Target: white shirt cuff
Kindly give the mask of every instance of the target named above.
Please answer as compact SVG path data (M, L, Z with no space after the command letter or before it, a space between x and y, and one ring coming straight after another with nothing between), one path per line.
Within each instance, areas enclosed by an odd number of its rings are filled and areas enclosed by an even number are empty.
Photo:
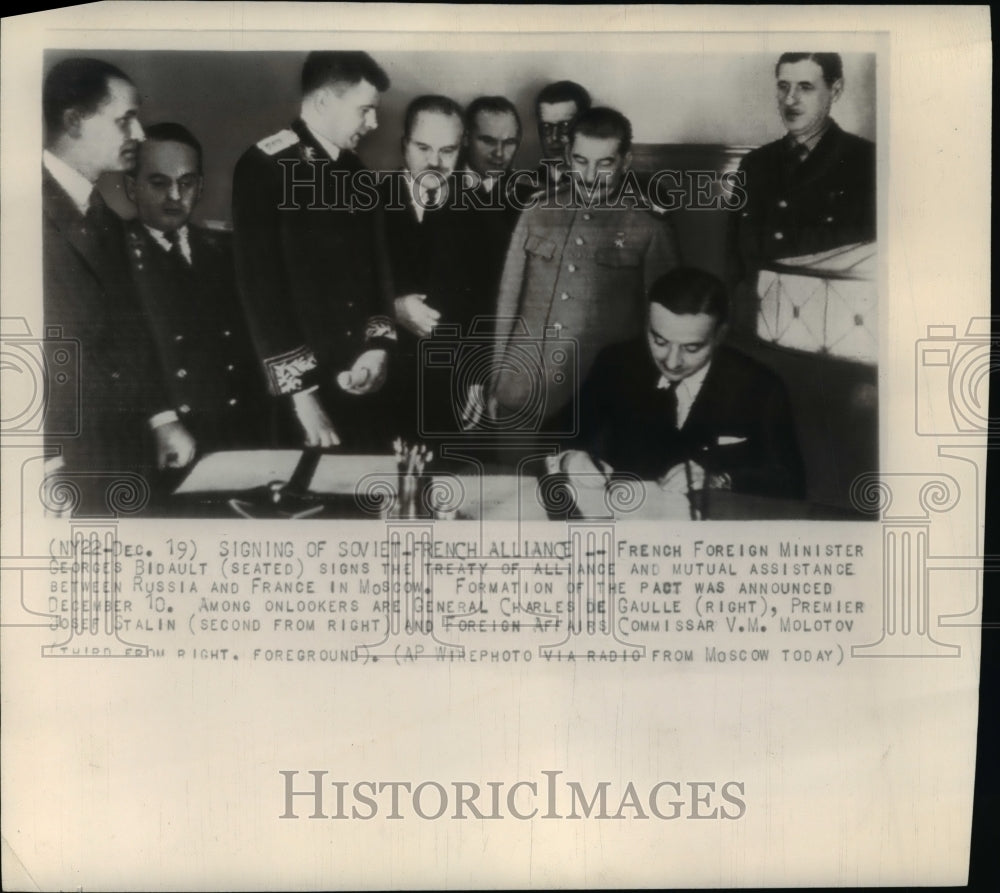
M166 410L156 414L150 418L149 422L151 429L155 429L169 423L180 421L176 411L172 410Z

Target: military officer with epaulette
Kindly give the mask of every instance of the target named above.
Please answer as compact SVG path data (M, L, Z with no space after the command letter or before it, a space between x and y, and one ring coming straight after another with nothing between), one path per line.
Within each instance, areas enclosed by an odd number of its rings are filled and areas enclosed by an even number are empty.
M729 287L741 286L734 302L734 324L739 328L752 330L756 320L756 283L758 271L774 260L817 253L848 245L876 240L875 200L876 192L875 144L841 129L831 116L831 108L844 90L843 62L837 53L784 53L775 67L777 106L786 135L747 154L740 166L747 201L732 214L729 238Z
M262 375L247 333L234 282L229 234L197 226L189 220L202 192L202 148L192 133L180 124L168 122L148 126L145 140L139 147L135 169L125 175L126 193L136 207L137 217L125 226L131 274L154 342L164 390L171 396L171 408L194 438L200 455L217 450L264 446L268 439L267 398Z
M498 338L491 395L486 402L487 412L502 429L507 418L543 432L565 430L578 387L602 347L638 336L644 326L647 288L662 275L680 264L670 215L644 209L632 201L622 201L620 191L630 161L631 125L626 117L613 109L597 107L574 118L566 150L567 182L556 192L555 201L523 211L512 237L501 281L497 306Z
M359 141L377 126L376 112L381 94L389 87L389 78L366 52L329 51L309 53L303 68L300 117L288 128L264 138L245 152L234 170L233 213L237 279L247 318L272 394L292 400L305 445L351 449L387 448L392 436L378 392L387 374L387 351L395 342L392 306L374 210L374 179L354 153Z

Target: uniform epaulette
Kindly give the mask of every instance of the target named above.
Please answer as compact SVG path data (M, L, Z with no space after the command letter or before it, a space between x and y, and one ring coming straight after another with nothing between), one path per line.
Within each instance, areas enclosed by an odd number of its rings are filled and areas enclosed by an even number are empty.
M300 137L292 129L284 129L261 140L255 145L266 154L274 155L283 150L300 142Z

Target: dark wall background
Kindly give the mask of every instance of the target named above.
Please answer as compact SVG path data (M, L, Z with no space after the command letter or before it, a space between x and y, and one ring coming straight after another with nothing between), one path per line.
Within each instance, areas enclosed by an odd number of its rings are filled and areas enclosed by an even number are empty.
M399 166L399 141L404 108L414 96L429 92L449 94L463 104L484 93L505 95L516 103L524 124L524 139L515 163L534 168L539 156L533 109L534 96L544 83L569 77L590 89L595 102L619 108L632 122L637 144L710 144L756 146L782 135L774 101L774 53L641 53L380 51L372 53L392 79L392 87L382 98L378 129L367 137L358 150L370 168L392 169ZM217 51L85 51L120 66L136 83L143 97L142 121L176 120L188 126L204 144L206 187L196 218L229 220L230 178L234 163L247 146L288 125L298 112L298 80L305 52ZM875 139L875 54L844 54L846 92L833 111L844 128ZM115 181L101 185L117 210L128 214L128 205ZM52 49L45 54L45 70L60 59L84 53Z

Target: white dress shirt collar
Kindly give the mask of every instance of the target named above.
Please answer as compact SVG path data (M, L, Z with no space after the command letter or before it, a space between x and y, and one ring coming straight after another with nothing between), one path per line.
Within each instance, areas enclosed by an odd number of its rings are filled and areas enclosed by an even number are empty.
M678 428L683 427L689 415L694 402L698 395L704 383L711 365L711 361L698 371L676 383L671 382L662 375L656 387L665 389L674 387L677 398L677 422Z
M429 188L435 188L428 184L434 184L435 180L428 176L423 179L421 191L423 199L422 203L417 202L415 196L416 180L407 170L405 179L409 193L410 203L414 211L419 222L423 221L424 216L428 203L427 193ZM438 188L437 201L433 208L438 208L443 202L447 185L445 184Z
M43 150L43 165L52 177L71 199L82 215L86 214L89 205L90 199L95 187L85 176L48 150Z

